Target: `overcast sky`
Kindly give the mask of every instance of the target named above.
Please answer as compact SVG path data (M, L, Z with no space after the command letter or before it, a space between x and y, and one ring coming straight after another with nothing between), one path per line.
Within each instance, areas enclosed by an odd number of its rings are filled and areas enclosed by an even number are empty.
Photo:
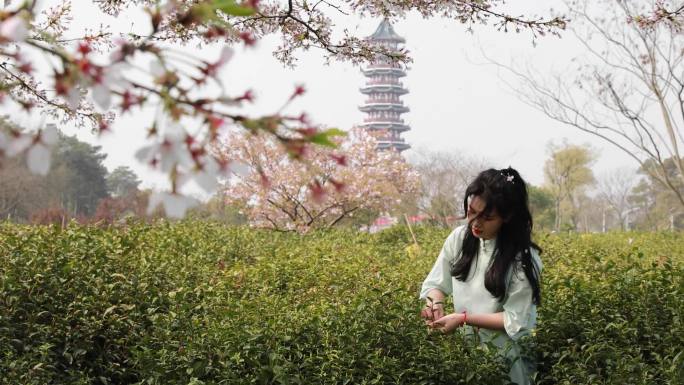
M488 159L494 167L515 167L531 184L543 183L543 163L548 157L547 144L551 141L560 142L565 138L572 144L590 143L600 153L594 168L597 174L625 166L636 169L636 165L624 154L589 135L551 120L519 100L504 83L494 66L483 64L482 52L502 63L529 63L544 73L563 73L570 65L572 57L581 54L581 48L567 32L562 39L550 36L537 39L534 47L530 33L499 32L490 26L477 25L473 33L467 32L465 26L453 20L435 18L425 20L413 13L394 24L395 31L406 39L406 44L413 61L403 82L410 92L402 98L411 111L402 116L412 129L402 135L413 148L450 151ZM326 65L321 50L298 53L299 62L296 68L289 69L280 64L271 53L278 43L278 36L272 36L259 41L257 48L238 48L234 59L223 69L222 78L232 94L237 95L252 88L257 96L255 106L250 108L251 113L274 113L291 93L295 84L305 84L307 94L288 108L293 115L305 110L317 124L348 129L362 121L363 115L357 108L365 98L359 91L365 80L358 68L342 62ZM141 178L145 187L162 187L165 179L136 161L133 154L144 142L145 130L150 119L130 114L118 120L112 134L98 140L86 131L64 126L65 131L77 134L79 138L101 146L108 156L104 164L111 170L120 165L130 166ZM95 17L124 31L134 30L146 22L145 18L134 20L125 14L115 20L107 19L93 9L90 0L73 1L75 10L74 29L79 29ZM550 15L549 8L562 9L560 0L542 1L526 0L507 5L515 13ZM362 36L370 35L379 23L379 19L336 16L334 20L338 28L346 27ZM200 49L197 53L213 60L217 57L220 46ZM413 149L404 153L411 158Z

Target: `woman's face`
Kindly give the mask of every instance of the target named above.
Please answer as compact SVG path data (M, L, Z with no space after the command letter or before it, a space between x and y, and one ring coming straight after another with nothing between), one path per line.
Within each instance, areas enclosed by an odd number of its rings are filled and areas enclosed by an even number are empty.
M495 209L493 209L488 213L482 213L486 205L485 201L478 196L472 196L469 203L467 215L467 218L470 224L473 235L482 239L492 239L496 237L503 223L503 219L499 215Z

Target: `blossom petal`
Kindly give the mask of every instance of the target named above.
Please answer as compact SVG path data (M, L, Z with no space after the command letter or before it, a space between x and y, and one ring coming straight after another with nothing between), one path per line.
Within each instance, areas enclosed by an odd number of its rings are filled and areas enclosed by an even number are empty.
M103 76L103 84L111 86L111 85L122 86L125 79L123 73L126 69L127 70L133 67L125 62L116 62L105 68Z
M14 15L16 16L11 17L0 24L0 36L10 41L16 41L14 42L24 41L28 35L28 28L26 20L24 18Z
M180 218L184 217L187 210L199 204L199 203L196 199L177 194L165 192L155 192L150 197L147 211L148 215L152 213L157 206L161 203L167 216L171 218Z
M145 163L149 162L152 158L154 153L155 147L156 146L150 145L138 149L134 155L141 163Z
M217 172L204 171L200 171L202 172L188 173L183 174L178 177L178 183L179 187L182 187L193 181L203 190L208 193L214 193L217 189L219 185L218 176Z
M124 47L125 49L127 43L125 39L121 38L114 39L115 49L110 53L109 58L110 62L115 63L120 61L124 59Z
M9 144L7 147L7 155L11 157L17 155L25 150L31 145L33 141L32 135L22 134L18 137L10 139Z
M76 87L72 87L68 92L66 99L66 101L70 109L74 111L78 109L80 102L81 97L80 90Z
M39 143L33 146L32 146L27 155L27 163L29 170L35 174L43 175L47 175L50 168L51 153L50 148L42 144Z
M199 203L195 199L177 194L167 194L169 193L163 195L163 203L166 215L172 218L183 218L185 214L188 209L195 206Z
M224 46L221 52L220 57L218 63L219 66L223 65L230 61L234 54L234 49L229 46Z
M59 139L59 132L55 124L47 124L45 128L41 133L41 142L46 145L50 146L56 144Z
M163 200L163 193L157 192L155 192L150 195L148 203L147 211L147 215L151 215L152 213L156 208Z
M166 71L161 62L159 59L154 59L150 64L150 74L155 78L159 78L165 75Z
M216 173L206 172L207 171L195 174L194 179L199 186L207 193L211 193L215 192L219 184L218 181L218 177Z
M212 157L207 157L203 166L202 172L196 173L194 179L199 186L206 192L211 193L215 192L219 184L218 180L220 169L218 162Z
M164 138L172 142L182 141L186 138L187 133L184 127L177 121L171 119L167 119L167 121L162 125L163 129L162 130Z
M104 110L108 110L111 104L111 94L109 89L106 85L102 84L97 84L92 89L92 96L94 100L100 108Z

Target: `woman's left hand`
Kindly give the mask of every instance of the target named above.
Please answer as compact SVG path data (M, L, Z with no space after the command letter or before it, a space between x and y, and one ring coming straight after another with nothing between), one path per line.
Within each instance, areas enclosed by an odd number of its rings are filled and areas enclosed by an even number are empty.
M434 321L430 326L433 330L438 330L445 334L449 334L453 332L464 324L465 315L462 313L451 313L439 319Z

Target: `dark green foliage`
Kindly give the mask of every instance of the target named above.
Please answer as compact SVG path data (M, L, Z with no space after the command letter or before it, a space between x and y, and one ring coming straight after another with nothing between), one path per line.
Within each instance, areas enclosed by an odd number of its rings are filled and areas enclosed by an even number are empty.
M133 170L126 166L119 166L110 173L106 175L106 185L109 195L116 197L124 197L136 192L141 182Z
M535 229L544 229L548 231L553 229L555 219L554 206L554 197L552 192L545 188L528 185L529 202L529 206L533 217Z
M505 372L495 350L477 346L459 336L428 336L419 318L418 288L449 231L420 227L415 230L421 249L407 254L412 238L401 226L373 235L348 231L315 232L306 236L259 231L199 222L186 222L106 229L72 226L65 228L0 225L0 384L503 384ZM543 304L536 340L540 362L539 383L673 384L681 380L684 339L682 335L682 256L684 245L679 235L633 235L633 243L627 244L627 236L547 237L541 241L544 252Z
M61 194L59 198L61 205L74 215L79 214L89 216L93 214L100 200L109 196L106 183L107 170L102 163L107 156L101 152L101 147L82 142L75 137L60 135L59 143L53 156L53 163L51 172L48 177L50 186L56 186Z
M578 235L547 238L541 245L546 248L544 283L545 301L540 311L538 338L542 376L541 384L677 384L684 383L684 243L681 233L623 233L606 235Z

